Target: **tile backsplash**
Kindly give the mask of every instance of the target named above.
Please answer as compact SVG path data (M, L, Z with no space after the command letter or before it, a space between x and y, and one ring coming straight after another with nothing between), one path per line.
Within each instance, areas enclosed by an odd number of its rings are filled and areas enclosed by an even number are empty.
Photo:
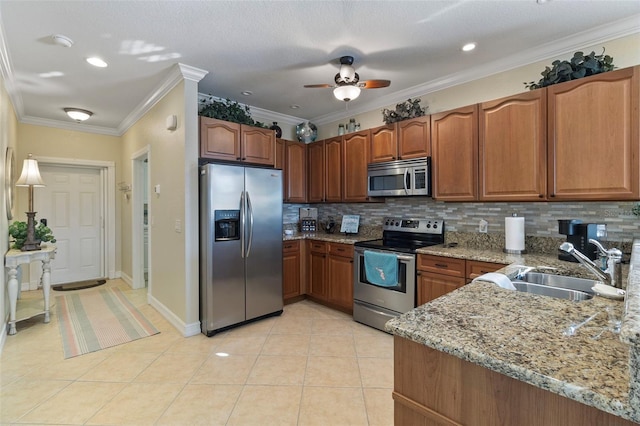
M558 233L558 219L579 219L586 223L603 223L607 225L607 241L631 242L635 238L640 238L640 218L632 214L632 209L636 202L582 202L578 203L558 202L486 203L450 203L437 201L424 197L386 198L385 203L323 204L305 205L295 204L285 204L283 211L283 223L288 224L298 223L299 207L318 207L318 220L326 220L328 216L333 216L338 223L344 214L359 214L361 225L380 226L384 216L425 217L445 220L446 231L471 233L477 232L480 220L488 221L488 233L504 233L504 218L514 213L525 218L525 232L526 236L549 237L565 237Z

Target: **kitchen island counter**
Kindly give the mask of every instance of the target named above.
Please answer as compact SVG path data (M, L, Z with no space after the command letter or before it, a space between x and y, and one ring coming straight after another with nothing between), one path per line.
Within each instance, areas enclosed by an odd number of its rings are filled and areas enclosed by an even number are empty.
M631 262L634 266L628 276L629 306L624 316L624 302L597 297L583 302L574 302L507 290L485 282L472 283L419 307L387 323L386 329L396 336L425 346L534 386L631 421L640 422L640 408L637 395L638 369L638 309L636 296L640 289L640 243L636 242ZM539 255L514 256L488 252L484 255L460 248L432 247L419 251L424 253L477 260L535 266L541 265L560 268L559 274L576 275L582 266L560 261L554 262L552 257ZM618 334L611 332L610 314L612 318L623 318L622 332ZM569 327L589 320L571 335Z

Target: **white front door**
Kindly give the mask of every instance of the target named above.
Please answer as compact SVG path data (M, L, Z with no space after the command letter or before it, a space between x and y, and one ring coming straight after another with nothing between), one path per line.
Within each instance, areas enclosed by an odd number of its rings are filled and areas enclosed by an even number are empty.
M57 251L55 259L52 263L51 283L65 283L105 277L104 264L104 247L101 173L99 168L92 168L46 165L42 164L39 169L46 186L42 188L35 188L34 207L37 213L36 221L45 218L56 239Z

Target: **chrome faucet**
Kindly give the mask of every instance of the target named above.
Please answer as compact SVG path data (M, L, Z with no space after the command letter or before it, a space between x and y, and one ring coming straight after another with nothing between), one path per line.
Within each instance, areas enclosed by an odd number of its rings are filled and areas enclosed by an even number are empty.
M574 248L573 244L565 242L560 245L559 249L564 251L570 254L597 276L606 284L618 288L622 288L622 269L621 267L622 253L619 249L615 248L607 250L595 239L589 239L589 243L596 245L601 257L607 258L607 269L603 271L590 259L582 253Z

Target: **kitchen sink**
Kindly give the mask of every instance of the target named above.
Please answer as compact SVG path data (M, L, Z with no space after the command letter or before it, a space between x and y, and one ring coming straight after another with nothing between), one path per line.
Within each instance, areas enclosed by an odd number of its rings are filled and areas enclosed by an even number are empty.
M511 278L513 284L517 291L525 292L576 301L587 300L593 298L594 294L592 287L600 282L596 280L543 273L539 272L528 271Z
M589 293L582 291L559 287L554 287L543 284L538 284L521 281L512 281L513 284L517 291L535 294L574 301L588 300L594 297L593 293Z

